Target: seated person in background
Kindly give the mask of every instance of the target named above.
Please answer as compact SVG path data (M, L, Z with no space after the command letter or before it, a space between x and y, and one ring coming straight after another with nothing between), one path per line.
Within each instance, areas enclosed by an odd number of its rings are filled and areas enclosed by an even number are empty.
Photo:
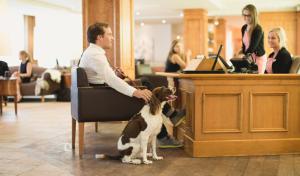
M111 29L108 24L102 23L95 23L88 27L87 35L89 44L89 47L83 52L81 60L78 66L85 69L90 85L95 86L100 86L106 84L122 94L132 97L141 98L147 102L151 99L152 93L148 89L140 90L133 87L128 84L123 80L118 77L113 70L110 65L105 54L105 49L109 49L112 47L112 43L114 39ZM167 134L162 134L160 137L166 146L176 147L180 147L183 145L172 138ZM164 108L164 114L169 117L179 115L169 106Z
M8 64L6 62L2 61L0 61L0 76L4 76L3 77L5 76L5 72L8 71L9 71Z
M189 49L186 54L185 56L183 52L183 47L179 40L173 40L168 56L166 63L165 70L165 72L176 72L182 70L186 67L190 60L191 55L191 51Z
M7 63L3 61L0 61L0 78L2 76L3 77L7 76L5 73L10 70L9 69L9 68ZM5 103L7 101L7 97L5 95L4 99Z
M268 57L267 64L266 73L289 73L290 68L292 64L292 59L290 54L286 48L286 37L284 29L280 27L271 30L268 35L268 42L269 46L273 49L273 51Z
M32 75L32 63L33 61L31 57L26 51L23 50L19 52L19 59L21 60L21 64L19 70L19 71L13 73L12 76L16 77L18 82L17 87L17 102L19 102L20 101L22 97L20 89L20 84L22 83L26 83L30 82Z

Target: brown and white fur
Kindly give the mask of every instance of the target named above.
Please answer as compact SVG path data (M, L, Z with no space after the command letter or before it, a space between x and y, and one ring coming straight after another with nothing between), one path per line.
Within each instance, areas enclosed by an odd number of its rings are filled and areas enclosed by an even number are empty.
M162 109L166 102L175 98L173 94L172 90L164 87L158 87L152 91L152 97L149 103L144 106L139 113L134 116L128 123L118 141L117 147L121 155L122 163L141 164L142 162L145 164L152 164L152 161L147 159L147 148L149 142L151 144L152 152L152 158L155 160L162 160L163 158L162 156L158 156L156 152L156 138L161 129L163 121L162 116ZM142 160L138 159L142 157Z

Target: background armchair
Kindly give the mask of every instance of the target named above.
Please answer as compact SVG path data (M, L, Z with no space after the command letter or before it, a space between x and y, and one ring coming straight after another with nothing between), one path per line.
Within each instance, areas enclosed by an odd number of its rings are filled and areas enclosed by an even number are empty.
M300 56L297 56L293 58L292 64L290 69L290 73L299 74L300 74Z
M168 87L168 82L166 77L164 76L156 75L152 70L151 66L149 64L137 63L136 66L135 71L136 69L136 77L139 78L145 78L152 83L153 88L163 86Z

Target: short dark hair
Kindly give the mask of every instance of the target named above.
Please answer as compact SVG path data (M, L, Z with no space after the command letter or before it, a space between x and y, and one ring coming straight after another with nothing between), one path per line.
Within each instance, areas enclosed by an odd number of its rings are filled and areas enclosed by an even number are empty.
M89 44L90 43L95 43L98 35L104 35L105 33L105 32L104 28L108 28L109 26L109 25L105 23L101 23L97 22L98 23L95 23L89 26L87 32L87 36Z

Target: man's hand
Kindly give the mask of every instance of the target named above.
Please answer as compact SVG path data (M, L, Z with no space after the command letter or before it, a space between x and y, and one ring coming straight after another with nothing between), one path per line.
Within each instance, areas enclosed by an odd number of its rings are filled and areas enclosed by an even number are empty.
M151 99L152 93L152 92L147 89L142 90L138 89L135 91L134 90L133 96L138 98L142 98L145 102L147 102Z

